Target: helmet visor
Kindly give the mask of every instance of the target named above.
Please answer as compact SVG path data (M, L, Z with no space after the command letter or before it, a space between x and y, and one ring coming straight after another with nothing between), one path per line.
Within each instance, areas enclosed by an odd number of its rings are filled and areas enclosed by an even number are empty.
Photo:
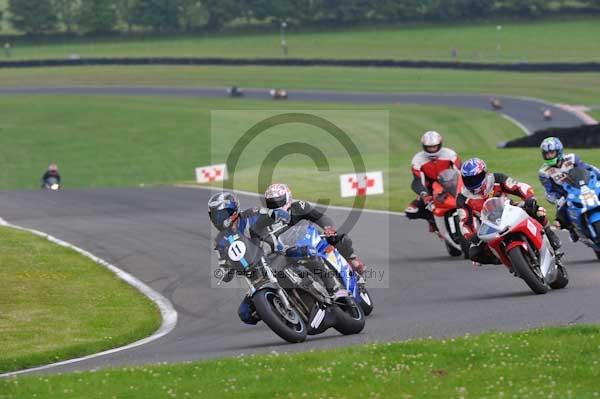
M472 176L463 176L463 182L465 186L466 187L470 190L472 191L480 187L484 180L486 176L487 172L483 171L476 175Z
M227 208L225 209L215 210L211 210L209 214L210 216L211 221L217 228L221 228L225 227L224 222L230 218L235 212L235 209Z
M280 196L271 198L265 198L265 200L267 208L272 209L276 209L281 208L285 206L287 202L287 199L285 195L282 195L284 196Z
M429 146L423 145L423 148L425 152L432 154L434 154L440 151L441 147L441 145L439 144L437 145L433 145Z
M545 161L556 159L558 156L558 151L554 150L550 150L550 151L543 152L543 157Z

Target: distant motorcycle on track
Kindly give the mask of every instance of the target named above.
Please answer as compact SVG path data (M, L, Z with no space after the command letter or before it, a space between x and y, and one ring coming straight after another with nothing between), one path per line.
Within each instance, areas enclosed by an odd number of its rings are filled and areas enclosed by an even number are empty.
M58 190L62 187L61 186L57 178L55 177L48 177L43 181L42 188L43 189L54 191Z

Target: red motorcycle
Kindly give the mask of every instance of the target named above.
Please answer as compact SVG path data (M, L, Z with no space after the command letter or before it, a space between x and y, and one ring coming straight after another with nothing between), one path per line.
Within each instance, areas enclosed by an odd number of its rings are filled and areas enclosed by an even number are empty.
M543 231L543 226L524 211L521 207L513 205L507 198L501 197L487 199L483 206L481 214L481 223L477 233L481 240L487 243L492 252L514 275L523 279L533 292L537 294L545 294L550 288L557 289L565 288L569 281L568 275L564 266L556 259L553 248Z
M439 174L438 179L433 185L433 192L432 211L440 238L444 241L447 251L450 256L457 257L463 255L466 259L468 256L468 244L462 235L459 224L460 220L456 204L456 199L463 187L461 176L455 169L448 169L443 171Z

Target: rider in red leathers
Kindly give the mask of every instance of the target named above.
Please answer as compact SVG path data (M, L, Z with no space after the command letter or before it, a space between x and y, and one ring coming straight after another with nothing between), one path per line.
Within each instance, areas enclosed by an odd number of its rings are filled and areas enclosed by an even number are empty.
M456 152L449 148L442 146L442 137L438 132L432 131L428 131L422 135L421 142L424 150L419 152L412 158L412 166L413 180L411 184L411 189L419 196L413 200L405 210L406 216L410 219L426 219L429 224L429 231L434 232L437 230L431 209L433 205L432 200L433 188L433 184L438 178L440 172L450 168L460 169L461 163L459 158Z
M461 232L466 240L470 240L469 258L475 262L482 264L496 264L500 262L485 243L478 238L475 218L479 219L484 203L488 198L515 195L524 201L519 205L532 217L542 225L551 245L554 249L557 259L562 258L561 244L557 235L551 229L546 214L546 210L537 204L532 187L529 185L515 180L502 173L489 173L485 162L477 158L467 160L462 166L461 171L464 187L457 199L457 206L459 210Z

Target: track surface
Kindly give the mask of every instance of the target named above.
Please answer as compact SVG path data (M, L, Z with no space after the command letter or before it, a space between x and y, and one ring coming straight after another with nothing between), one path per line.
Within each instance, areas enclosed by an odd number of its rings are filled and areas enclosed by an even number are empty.
M375 273L383 273L386 288L372 289L376 309L362 334L344 337L332 331L297 345L286 345L261 323L254 327L242 325L235 312L245 290L210 287L212 258L211 233L205 207L210 191L198 189L162 187L152 188L0 192L0 215L9 222L43 231L81 247L131 273L170 299L179 313L179 323L172 333L148 345L110 355L51 369L47 372L60 372L130 364L169 362L270 351L293 351L370 342L432 336L438 337L494 330L514 330L538 326L600 322L600 266L595 262L593 253L581 245L566 244L567 258L572 281L568 289L541 296L533 296L525 284L498 266L475 268L467 261L449 258L440 242L427 232L423 223L407 221L403 216L363 212L352 236L361 255ZM487 109L489 96L474 95L391 94L317 92L292 92L293 100L365 103L403 103L443 105ZM0 94L66 94L153 95L223 97L223 89L116 88L62 88L54 89L26 88L22 89L0 89ZM535 100L502 97L504 112L531 130L549 126L539 118L539 109L547 104ZM582 123L577 117L553 106L553 126L570 126ZM247 98L267 99L265 90L247 91ZM257 198L241 196L244 208L257 204ZM331 210L331 215L341 223L347 211Z
M389 104L394 103L407 104L436 105L490 110L489 99L493 97L500 99L503 106L501 112L524 126L527 130L532 132L539 129L551 127L570 127L585 123L579 117L556 106L537 99L502 96L495 96L475 94L464 94L370 93L327 91L290 91L289 96L290 100L299 101L369 104ZM82 95L95 94L99 95L160 96L201 97L225 97L225 89L215 88L170 88L148 87L75 87L53 88L32 88L8 88L0 89L0 95L21 94L69 94ZM249 89L245 91L245 98L269 100L268 90L262 89ZM554 120L544 121L541 117L541 111L545 108L551 108Z
M42 230L86 249L133 274L171 300L179 313L179 324L172 333L147 345L115 354L52 369L46 372L81 370L116 365L179 361L256 352L305 350L360 343L432 336L438 337L493 330L514 330L537 326L600 322L600 265L592 261L594 254L582 246L566 245L572 281L568 289L541 296L534 296L523 283L498 266L475 268L467 261L448 258L441 243L425 230L424 223L410 222L401 216L376 213L363 213L352 235L363 258L377 271L383 271L389 279L389 288L372 290L377 307L362 334L344 337L332 331L301 344L286 345L261 323L257 326L242 326L236 315L237 306L244 293L241 289L210 288L211 236L205 205L211 191L198 189L164 187L120 189L66 190L58 192L28 191L0 192L0 214L11 223ZM241 196L244 207L257 204L257 198ZM333 217L341 222L344 211L330 210Z

